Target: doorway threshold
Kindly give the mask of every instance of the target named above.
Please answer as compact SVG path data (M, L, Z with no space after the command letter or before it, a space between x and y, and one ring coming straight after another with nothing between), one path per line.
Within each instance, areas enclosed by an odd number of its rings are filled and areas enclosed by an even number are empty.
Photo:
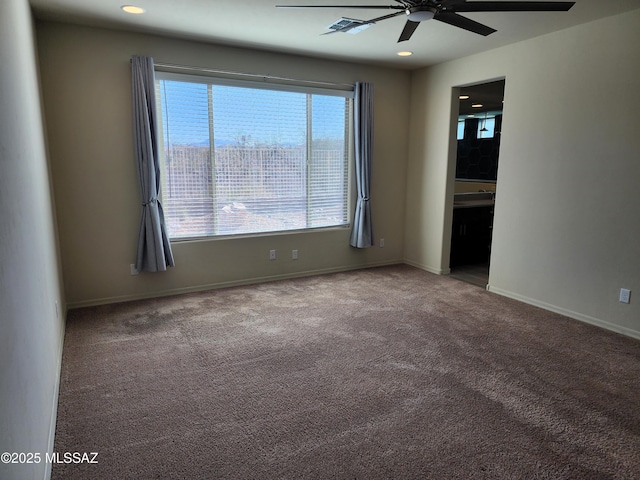
M489 263L478 263L480 264L467 265L463 265L452 268L450 275L451 277L477 286L485 289L488 283L489 277Z

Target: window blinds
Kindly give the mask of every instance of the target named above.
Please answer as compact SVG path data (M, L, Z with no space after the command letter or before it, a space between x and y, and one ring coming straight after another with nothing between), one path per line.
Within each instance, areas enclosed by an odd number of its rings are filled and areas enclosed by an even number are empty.
M161 193L169 235L173 239L269 232L347 225L349 192L349 126L350 104L349 91L306 91L301 87L281 86L267 89L263 83L256 87L227 80L215 84L211 77L196 77L158 72L156 76L162 175Z

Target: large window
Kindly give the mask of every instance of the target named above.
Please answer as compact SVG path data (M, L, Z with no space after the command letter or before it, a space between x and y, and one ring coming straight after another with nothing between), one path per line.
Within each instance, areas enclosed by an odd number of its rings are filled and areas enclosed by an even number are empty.
M170 239L181 239L225 235L248 234L327 227L346 226L349 221L349 151L351 99L353 92L311 89L295 86L232 81L223 79L156 72L161 152L161 196Z

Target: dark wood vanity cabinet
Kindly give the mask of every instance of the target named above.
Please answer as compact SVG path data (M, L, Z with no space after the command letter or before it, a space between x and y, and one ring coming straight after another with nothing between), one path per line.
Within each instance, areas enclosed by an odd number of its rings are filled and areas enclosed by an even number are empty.
M451 248L450 259L450 267L488 262L490 254L493 217L493 206L477 206L473 207L454 208L453 215Z

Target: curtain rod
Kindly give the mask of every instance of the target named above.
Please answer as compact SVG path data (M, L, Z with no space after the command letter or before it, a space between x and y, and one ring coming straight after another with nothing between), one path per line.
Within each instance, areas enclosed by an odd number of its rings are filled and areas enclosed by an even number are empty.
M256 78L260 78L264 80L271 80L292 82L299 83L303 83L311 85L337 87L347 87L351 90L354 90L354 85L345 83L335 83L309 80L289 78L285 77L274 76L267 74L256 74L239 72L202 67L182 65L172 64L158 62L153 65L161 69L182 70L228 75Z

